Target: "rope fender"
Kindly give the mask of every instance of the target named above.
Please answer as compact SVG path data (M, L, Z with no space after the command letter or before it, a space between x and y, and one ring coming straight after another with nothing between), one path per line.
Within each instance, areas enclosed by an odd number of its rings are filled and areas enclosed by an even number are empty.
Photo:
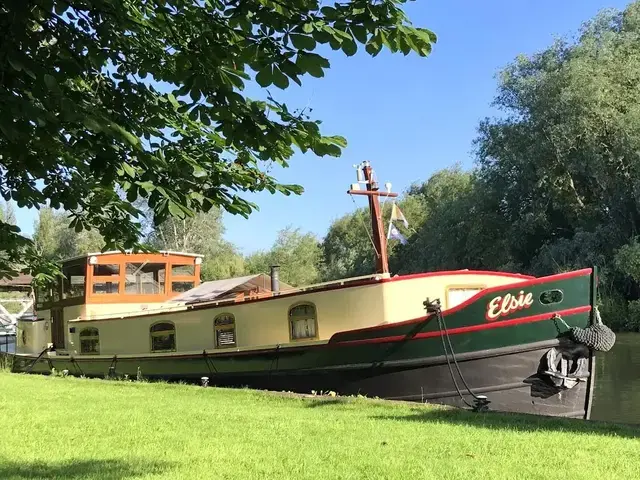
M586 328L576 327L570 327L556 312L552 318L557 325L557 321L561 321L568 330L568 335L571 340L575 342L586 346L597 351L603 352L607 352L614 346L616 339L615 333L603 323L599 311L597 307L594 307L595 321Z

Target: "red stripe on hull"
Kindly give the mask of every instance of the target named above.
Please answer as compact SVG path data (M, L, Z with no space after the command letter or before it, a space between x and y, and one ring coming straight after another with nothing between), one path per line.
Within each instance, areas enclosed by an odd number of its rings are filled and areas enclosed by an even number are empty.
M551 319L553 313L544 313L515 319L462 327L448 328L447 330L448 334L453 335L498 328L503 328L521 324L537 322ZM438 331L419 333L410 337L403 335L357 340L335 341L332 345L341 346L347 346L363 344L380 343L387 343L418 339L430 338L442 335L439 329ZM553 312L563 316L569 316L582 313L586 313L591 311L591 306L584 306ZM390 327L398 324L389 324Z

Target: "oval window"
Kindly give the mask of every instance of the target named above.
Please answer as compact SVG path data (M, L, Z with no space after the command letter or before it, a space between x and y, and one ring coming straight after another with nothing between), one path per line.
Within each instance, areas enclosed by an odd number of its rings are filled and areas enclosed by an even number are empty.
M554 304L562 302L563 298L563 292L560 290L549 290L541 293L539 299L542 304L547 305Z

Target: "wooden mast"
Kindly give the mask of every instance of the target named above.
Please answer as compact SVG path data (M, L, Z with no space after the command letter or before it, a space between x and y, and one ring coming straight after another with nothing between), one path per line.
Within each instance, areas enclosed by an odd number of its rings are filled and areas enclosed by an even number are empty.
M347 193L355 195L364 195L368 196L372 228L373 234L374 252L376 260L376 273L389 273L388 263L387 246L379 200L379 196L390 197L397 197L397 193L385 192L380 192L378 183L374 181L372 174L372 169L368 161L364 161L361 165L364 181L358 181L366 184L366 190L359 190L359 184L352 184L352 187ZM360 179L360 174L357 178Z

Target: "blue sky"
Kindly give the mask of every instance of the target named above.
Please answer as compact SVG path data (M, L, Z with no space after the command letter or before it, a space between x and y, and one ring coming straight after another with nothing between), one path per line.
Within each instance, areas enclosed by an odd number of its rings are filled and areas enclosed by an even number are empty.
M348 58L339 52L329 51L330 69L323 79L305 78L301 88L294 84L285 92L273 87L270 93L293 108L311 106L313 118L322 120L322 133L329 135L343 135L349 143L341 158L328 157L318 158L311 154L294 156L288 169L275 169L271 172L282 182L300 184L306 189L302 195L288 197L266 193L247 197L261 207L248 218L225 215L226 238L237 245L243 253L269 248L275 239L278 230L290 225L315 234L321 238L326 232L331 222L356 208L346 190L355 179L354 165L364 160L370 161L382 183L391 181L394 191L401 192L413 182L425 180L436 171L459 162L467 168L473 164L472 144L480 118L496 114L490 104L496 92L496 74L519 54L532 54L549 46L555 37L575 34L583 23L605 8L623 9L629 2L613 0L471 1L454 0L438 1L418 0L407 5L406 11L414 25L429 28L439 37L430 57L423 58L413 55L391 54L384 51L373 59L361 48L354 57ZM32 234L36 211L17 210L17 222L25 234ZM357 206L365 206L365 198L356 198Z

